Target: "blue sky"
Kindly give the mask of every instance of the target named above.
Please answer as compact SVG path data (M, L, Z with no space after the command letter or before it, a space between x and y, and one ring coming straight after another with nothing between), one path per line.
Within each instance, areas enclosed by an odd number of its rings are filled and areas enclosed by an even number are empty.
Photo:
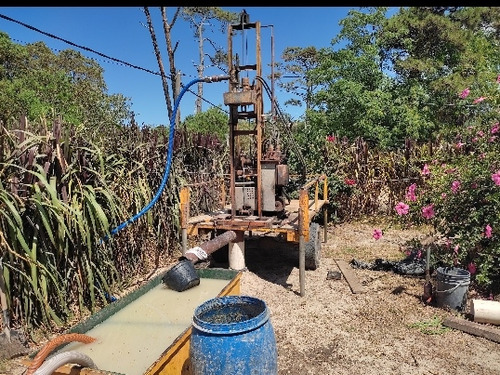
M159 71L150 36L146 26L146 18L141 7L0 7L1 14L73 43L154 72ZM227 10L239 13L244 8L250 16L250 22L260 21L262 26L273 25L261 29L263 77L270 75L271 52L271 35L274 34L274 59L278 63L285 47L327 47L340 30L339 21L347 16L349 10L360 8L340 7L222 7ZM42 41L55 52L69 48L77 50L87 57L95 59L103 68L109 94L120 93L129 98L139 124L157 125L169 123L160 76L156 75L118 63L88 51L80 49L0 17L0 31L6 32L15 43L23 44ZM196 66L198 57L198 48L191 29L184 20L178 20L172 30L173 42L179 41L176 64L183 74L182 80L183 86L197 78ZM223 103L223 93L229 89L227 81L204 84L204 94L203 111L213 104L228 110ZM160 12L157 7L150 7L151 12L166 71L168 66ZM296 120L303 114L303 108L283 105L289 96L275 85L275 95L281 110ZM188 91L183 97L179 109L182 117L194 113L196 96ZM205 36L213 39L222 47L227 48L227 34L206 32ZM233 48L235 52L243 52L243 42L233 38ZM219 69L207 68L204 75L219 75L224 73ZM166 7L169 21L175 12L175 7ZM270 103L264 101L264 111L270 111ZM210 53L210 45L205 43L205 52ZM248 58L253 62L253 48ZM190 89L196 93L196 84Z

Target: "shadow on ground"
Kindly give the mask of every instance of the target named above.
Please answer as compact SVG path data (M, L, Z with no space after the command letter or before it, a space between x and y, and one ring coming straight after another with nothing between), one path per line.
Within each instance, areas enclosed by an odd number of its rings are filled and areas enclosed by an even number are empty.
M287 242L276 237L260 236L246 239L245 246L245 264L247 269L264 280L280 285L287 289L291 288L291 284L286 283L290 274L294 268L298 268L299 264L299 249L298 244ZM216 267L229 268L228 257L228 249L226 245L212 254L209 267Z

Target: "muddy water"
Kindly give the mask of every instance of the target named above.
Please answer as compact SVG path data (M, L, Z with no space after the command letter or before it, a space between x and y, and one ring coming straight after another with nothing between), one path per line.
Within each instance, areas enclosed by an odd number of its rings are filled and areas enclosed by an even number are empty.
M189 327L195 308L206 300L216 297L229 282L228 280L202 278L199 285L182 292L177 292L161 284L129 304L92 329L85 333L97 339L91 344L71 343L64 347L63 351L75 350L88 355L94 362L98 369L110 371L128 375L143 375L147 370L185 329Z

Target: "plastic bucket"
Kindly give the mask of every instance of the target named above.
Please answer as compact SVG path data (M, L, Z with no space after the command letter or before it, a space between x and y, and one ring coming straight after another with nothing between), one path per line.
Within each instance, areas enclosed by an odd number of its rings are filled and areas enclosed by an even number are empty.
M437 270L436 302L438 307L448 307L455 310L462 311L466 305L467 299L467 293L470 282L470 272L466 270L454 267L439 267Z
M186 259L182 259L175 265L163 276L162 280L169 288L179 292L189 289L200 284L200 279L198 275L194 266L191 261Z
M274 375L278 373L277 362L277 349L274 331L270 321L269 311L264 301L250 296L225 296L211 299L202 304L195 309L192 321L192 330L190 344L190 350L191 370L193 375Z

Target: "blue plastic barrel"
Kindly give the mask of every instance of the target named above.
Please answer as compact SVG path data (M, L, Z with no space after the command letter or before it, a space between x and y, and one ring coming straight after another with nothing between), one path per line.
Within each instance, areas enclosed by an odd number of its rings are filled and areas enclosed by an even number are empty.
M192 329L190 345L190 356L192 375L274 375L278 373L277 358L277 349L274 331L270 321L269 311L264 301L250 296L223 296L208 300L195 309L192 321Z

